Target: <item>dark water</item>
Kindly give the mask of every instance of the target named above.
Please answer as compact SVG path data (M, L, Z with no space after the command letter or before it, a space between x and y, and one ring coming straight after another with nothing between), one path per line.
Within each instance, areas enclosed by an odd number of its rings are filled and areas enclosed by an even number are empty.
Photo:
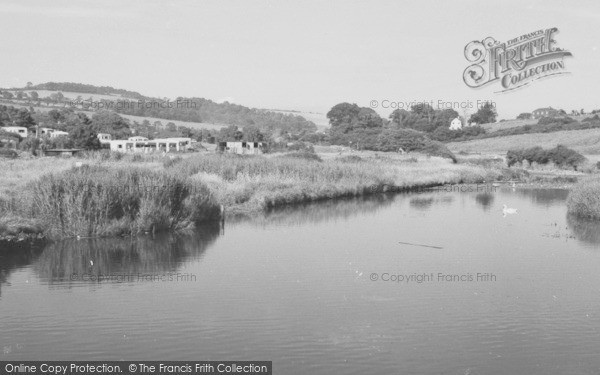
M600 225L566 217L566 190L510 190L489 193L429 193L326 203L277 211L267 216L227 224L223 235L219 227L204 228L192 235L63 242L38 251L4 253L0 254L0 343L2 360L42 359L47 360L272 360L277 374L600 374ZM518 209L517 214L502 216L502 204Z

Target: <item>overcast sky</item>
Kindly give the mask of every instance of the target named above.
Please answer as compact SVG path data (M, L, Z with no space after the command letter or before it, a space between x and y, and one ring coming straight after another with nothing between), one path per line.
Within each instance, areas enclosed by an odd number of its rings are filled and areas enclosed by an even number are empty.
M21 1L3 0L0 6L0 30L3 42L0 63L0 87L24 86L26 82L67 81L124 88L157 97L197 96L219 101L226 100L252 107L326 112L335 104L345 101L368 107L372 100L396 102L422 101L467 102L493 100L502 119L543 106L588 110L600 108L600 98L595 94L600 84L600 2L596 1L322 1L271 1L267 0L215 1ZM573 57L565 60L567 69L571 74L541 80L514 92L495 94L500 88L497 84L478 89L468 88L461 77L468 64L463 49L468 42L491 36L500 41L505 41L536 30L557 27L556 45L572 52ZM376 110L386 116L392 111L380 106Z

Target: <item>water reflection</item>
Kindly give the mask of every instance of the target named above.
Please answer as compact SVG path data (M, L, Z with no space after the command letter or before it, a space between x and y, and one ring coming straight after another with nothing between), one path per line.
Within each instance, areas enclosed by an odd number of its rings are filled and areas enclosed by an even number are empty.
M8 282L9 275L16 270L29 265L40 256L42 250L35 248L18 248L16 249L4 250L0 251L0 298L2 294L2 285Z
M596 245L600 244L600 221L593 220L581 218L577 217L573 215L567 215L567 221L569 228L577 239L583 242Z
M94 282L98 279L94 277L83 278L82 275L129 275L166 273L176 271L183 262L198 259L215 240L218 236L220 228L217 224L200 228L193 233L183 235L163 234L155 236L143 236L128 238L110 238L83 240L73 240L57 242L46 247L34 264L34 269L40 278L50 284L70 283L74 281L87 281Z
M520 195L528 197L532 203L546 207L557 204L563 204L566 200L568 196L569 191L565 189L539 189L518 189L517 192Z
M491 207L493 205L494 199L494 194L488 193L480 193L475 196L476 203L482 206L482 207L484 211L488 211Z
M454 201L454 196L449 193L435 193L434 192L435 196L429 195L421 195L417 197L411 198L409 202L408 202L410 206L420 211L428 211L434 204L437 205L446 206L452 204Z
M426 211L430 209L433 204L435 200L433 197L417 197L410 199L409 203L411 207L416 208L414 209Z
M376 212L385 207L389 207L397 196L392 194L383 194L364 197L347 199L330 200L297 205L282 207L271 210L263 214L258 214L250 219L246 217L240 217L230 220L229 223L233 223L251 220L251 223L261 226L272 225L270 224L299 226L309 223L313 224L342 219L346 220L352 217Z

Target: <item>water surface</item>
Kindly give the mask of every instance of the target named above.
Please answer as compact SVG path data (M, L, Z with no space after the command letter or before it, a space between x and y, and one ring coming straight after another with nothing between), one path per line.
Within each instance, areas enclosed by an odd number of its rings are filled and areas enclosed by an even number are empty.
M42 251L13 252L0 254L0 344L3 348L2 360L44 359L49 360L273 360L275 374L597 374L600 370L600 244L599 225L566 217L566 190L506 190L480 193L435 193L373 197L369 199L329 202L279 210L258 218L228 222L225 228L209 227L190 235L71 241L53 244ZM516 215L502 215L502 204L519 210ZM478 273L489 278L477 280Z

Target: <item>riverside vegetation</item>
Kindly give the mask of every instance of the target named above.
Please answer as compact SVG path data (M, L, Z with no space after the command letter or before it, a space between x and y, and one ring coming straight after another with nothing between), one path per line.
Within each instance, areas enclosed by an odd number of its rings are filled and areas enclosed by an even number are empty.
M198 154L171 157L158 155L128 155L99 152L89 152L78 159L53 158L5 159L0 177L0 235L7 237L23 234L44 234L49 238L88 237L126 235L159 230L186 230L202 222L219 220L221 204L230 215L251 214L282 205L343 197L352 197L382 192L385 185L411 189L447 184L472 183L523 178L526 173L517 168L508 169L500 163L486 166L468 162L457 164L448 159L427 156L366 152L340 156L336 153L322 154L323 160L315 154L294 153L257 156L244 156L225 154ZM77 167L78 161L84 165Z

